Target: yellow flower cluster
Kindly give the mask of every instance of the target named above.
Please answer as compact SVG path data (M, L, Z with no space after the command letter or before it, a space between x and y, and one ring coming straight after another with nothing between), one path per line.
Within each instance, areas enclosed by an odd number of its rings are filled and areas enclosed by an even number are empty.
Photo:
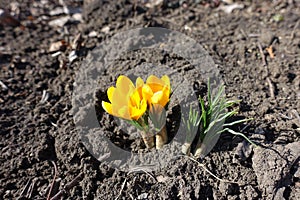
M138 120L153 104L158 104L164 107L169 101L171 91L170 82L168 76L164 76L160 79L154 75L150 75L147 79L146 83L139 77L137 78L135 86L132 82L128 77L122 75L117 78L116 87L110 87L107 92L108 98L111 103L102 101L102 106L106 112L117 117L129 120Z

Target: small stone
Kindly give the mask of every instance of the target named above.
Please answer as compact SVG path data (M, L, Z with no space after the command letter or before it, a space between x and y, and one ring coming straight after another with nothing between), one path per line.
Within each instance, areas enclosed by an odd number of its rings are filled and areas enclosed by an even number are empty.
M82 14L80 13L75 13L77 14L73 14L72 17L75 21L77 21L82 22L83 21Z
M97 37L98 36L98 32L94 31L90 32L88 36L91 37Z
M140 194L137 198L138 199L147 199L148 195L148 193L144 193Z
M71 51L68 57L70 63L72 63L76 58L77 60L78 55L77 57L76 52L74 49L73 51Z
M101 31L102 32L108 34L110 30L110 27L108 26L106 26L102 28Z
M69 16L63 16L65 17L61 17L53 20L49 22L49 25L52 26L62 27L72 18Z

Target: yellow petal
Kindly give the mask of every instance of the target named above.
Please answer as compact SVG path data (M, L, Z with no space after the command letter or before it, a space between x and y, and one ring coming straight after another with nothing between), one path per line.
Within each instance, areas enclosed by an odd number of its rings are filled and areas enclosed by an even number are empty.
M123 75L119 76L116 83L116 87L119 93L120 92L124 94L127 94L133 91L135 87L134 86L134 85L131 80L127 77Z
M151 103L154 104L160 104L160 102L163 96L163 92L161 91L159 91L155 93L154 94L151 98Z
M113 113L112 104L104 101L102 101L102 106L105 111L110 114L113 115Z
M160 79L154 75L150 75L147 79L146 83L149 84L156 83L154 84L164 85L164 82Z
M171 88L166 85L165 86L163 89L163 91L164 95L168 97L169 98L170 97L171 89Z
M136 80L136 87L137 89L143 86L144 84L144 82L142 78L138 77Z
M151 104L158 104L164 107L169 101L169 97L170 91L166 85L162 91L159 91L155 93L154 94L151 99Z
M158 84L152 83L154 84L148 84L151 89L153 92L154 93L155 93L162 90L164 85Z
M146 99L143 99L141 102L141 104L140 108L144 114L145 111L146 113L147 107L147 103Z
M143 86L142 91L142 95L143 99L146 99L149 104L151 101L151 97L153 96L153 92L149 85L147 84Z
M124 93L122 93L116 89L116 90L113 95L112 105L113 113L117 113L117 115L121 117L126 119L130 118L128 107L128 103L130 100L130 96L128 94Z
M122 75L118 77L115 90L113 92L112 90L111 102L113 106L113 111L114 113L118 113L119 112L118 110L128 105L128 102L131 94L134 90L134 86L130 79L125 76Z
M136 120L138 120L146 111L147 107L147 103L145 99L143 99L140 103L139 107L130 107L131 119Z
M153 75L152 75L148 77L146 84L148 84L151 88L154 93L160 90L162 90L162 88L163 88L165 84L164 81Z
M149 86L153 92L154 93L159 91L163 89L161 88L163 88L165 84L164 81L153 75L150 75L147 79L146 84L149 85Z
M169 100L169 95L165 93L163 93L162 98L160 100L160 105L164 107L164 105L165 107L168 102L169 102L170 98Z
M141 99L142 97L142 88L144 84L143 78L142 80L139 76L136 80L136 89L138 90L140 97Z
M131 114L130 118L133 120L138 120L141 116L143 113L142 111L134 107L132 107L131 110Z
M168 76L167 75L163 75L165 76L162 76L161 80L164 81L165 85L167 85L169 89L170 87L170 80Z
M141 100L138 90L135 90L131 96L130 97L130 101L131 105L135 107L139 107L140 102Z
M128 106L123 106L123 107L118 109L117 112L119 117L129 120L131 120L130 114Z
M110 87L107 91L108 98L111 103L114 101L112 101L113 99L113 94L116 88L114 87Z

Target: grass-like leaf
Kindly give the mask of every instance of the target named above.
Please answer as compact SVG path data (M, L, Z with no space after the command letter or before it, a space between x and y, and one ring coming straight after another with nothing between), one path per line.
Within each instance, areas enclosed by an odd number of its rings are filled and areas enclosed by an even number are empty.
M253 119L245 119L234 121L229 123L225 123L225 120L234 115L238 113L237 109L228 112L228 108L239 102L238 100L227 100L224 96L224 91L225 89L223 85L219 87L217 92L215 96L213 97L211 90L210 82L208 80L208 89L207 100L206 104L202 97L199 97L199 102L201 110L201 114L200 117L198 111L194 110L190 107L189 115L187 119L183 121L186 126L187 134L187 139L185 145L189 144L189 148L193 140L197 142L196 147L191 153L192 153L194 157L204 157L216 144L221 133L227 131L232 134L241 136L247 140L247 141L256 146L252 141L243 134L232 130L227 127L248 121ZM200 130L199 137L191 139L192 136L196 136L195 131Z

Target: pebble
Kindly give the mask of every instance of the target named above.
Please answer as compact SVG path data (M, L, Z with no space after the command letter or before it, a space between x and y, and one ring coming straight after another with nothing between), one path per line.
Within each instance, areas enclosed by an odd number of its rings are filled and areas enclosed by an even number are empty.
M53 20L49 22L49 25L52 26L62 27L72 18L69 16L64 16Z
M77 57L76 52L74 49L73 51L71 51L68 57L70 63L72 63L76 58L77 60L78 55Z
M89 37L97 37L98 36L98 32L94 31L91 31L88 36Z
M104 26L101 30L101 32L106 33L106 34L109 33L110 29L110 27L108 26Z
M72 19L76 21L83 22L82 14L81 13L77 13L72 15Z

